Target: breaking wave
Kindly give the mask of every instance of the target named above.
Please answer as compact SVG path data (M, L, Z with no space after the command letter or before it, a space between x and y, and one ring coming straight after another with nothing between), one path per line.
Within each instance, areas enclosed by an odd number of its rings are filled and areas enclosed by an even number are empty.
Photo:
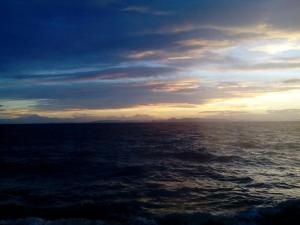
M78 217L76 219L69 214L63 214L64 210L60 211L62 214L54 216L54 214L49 214L47 219L40 217L29 217L14 219L4 219L0 220L0 225L113 225L123 224L126 225L299 225L300 219L300 200L288 200L290 201L283 202L274 207L258 208L254 208L233 214L225 215L216 215L205 213L168 214L161 216L150 216L152 215L144 216L130 217L122 221L105 218L103 218L103 208L95 208L91 211L100 213L92 215L96 218L91 219L91 212L85 215L82 213L77 214ZM72 209L78 212L85 207L80 207L76 209ZM87 208L83 212L87 213L92 208ZM66 219L62 217L66 215ZM69 208L67 211L71 212Z

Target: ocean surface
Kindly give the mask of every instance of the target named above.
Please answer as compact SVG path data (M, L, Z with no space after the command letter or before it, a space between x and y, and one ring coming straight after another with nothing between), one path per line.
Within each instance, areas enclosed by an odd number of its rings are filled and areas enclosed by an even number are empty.
M136 123L17 125L0 125L0 225L22 224L39 225L45 224L50 225L62 224L73 225L90 224L175 225L228 224L239 225L270 224L295 225L300 223L300 122L275 122L227 123Z

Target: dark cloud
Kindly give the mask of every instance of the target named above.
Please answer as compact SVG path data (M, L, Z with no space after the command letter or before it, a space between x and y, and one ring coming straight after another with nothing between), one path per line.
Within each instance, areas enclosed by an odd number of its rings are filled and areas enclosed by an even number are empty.
M3 98L14 100L34 100L41 99L35 107L37 109L55 110L76 109L90 109L121 108L146 104L169 103L201 103L213 98L223 97L227 94L213 87L205 87L197 88L192 85L189 89L189 84L186 86L173 86L170 81L166 80L166 81L157 82L145 81L126 83L119 83L88 82L84 83L80 82L69 84L65 82L58 84L51 85L53 84L30 83L21 87L19 86L12 86L0 88Z
M214 31L207 29L200 29L179 34L158 34L136 35L145 30L151 30L190 25L207 25L230 26L251 25L265 20L266 15L271 18L276 15L278 11L288 13L292 10L300 9L295 1L290 0L292 8L283 7L279 4L271 4L273 1L252 1L246 0L240 1L234 0L229 2L224 0L218 1L190 1L186 2L178 1L129 1L125 3L121 1L90 1L86 2L80 1L72 1L72 5L69 1L41 1L31 0L27 1L5 0L0 3L1 14L4 19L0 21L1 32L0 41L1 53L1 66L5 68L10 65L14 67L24 60L33 62L48 61L57 64L71 58L75 61L102 61L111 62L119 59L120 53L136 50L157 49L162 48L167 49L175 41L190 37L211 36ZM156 13L173 12L163 17L157 17ZM282 16L285 21L289 22L294 21L287 17ZM148 12L146 13L131 13L134 12Z
M9 119L0 119L0 124L33 124L54 123L72 123L93 122L143 122L147 122L155 120L158 118L150 116L146 114L137 114L133 116L121 116L99 117L95 117L88 115L84 115L76 116L72 118L61 118L49 117L41 116L34 114L27 114L29 115L18 116L20 117Z
M31 73L28 73L11 75L5 78L9 79L25 81L28 80L44 83L49 82L49 83L58 82L86 81L101 80L114 80L119 79L142 78L151 78L156 77L162 75L168 75L170 76L175 73L177 69L173 67L163 66L137 66L123 67L115 66L117 67L105 68L104 69L98 68L87 68L83 69L59 70L48 70Z
M53 118L41 116L33 114L31 114L29 115L21 116L16 118L10 119L0 119L0 124L23 124L30 123L28 124L37 123L62 123L75 122L79 122L81 121L80 118L75 119L71 119L65 118L64 119L58 118Z
M297 0L290 0L286 1L280 0L273 0L271 1L267 1L266 7L265 16L267 22L283 29L292 30L299 30L299 25L298 21L300 21L300 16L299 12L300 6L300 2Z
M19 116L15 118L7 119L0 119L0 124L34 124L55 123L75 123L92 122L109 121L148 121L153 119L155 118L145 115L137 115L129 117L96 117L88 115L84 115L84 114L72 117L73 118L64 118L50 117L42 116L35 114L24 114L26 115Z

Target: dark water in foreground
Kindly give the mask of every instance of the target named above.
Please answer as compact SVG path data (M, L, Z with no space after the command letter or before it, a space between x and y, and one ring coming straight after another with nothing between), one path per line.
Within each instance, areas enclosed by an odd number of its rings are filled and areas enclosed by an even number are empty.
M102 124L10 125L0 125L0 224L33 224L37 225L72 224L148 224L152 225L161 224L287 224L300 224L300 123L204 123Z

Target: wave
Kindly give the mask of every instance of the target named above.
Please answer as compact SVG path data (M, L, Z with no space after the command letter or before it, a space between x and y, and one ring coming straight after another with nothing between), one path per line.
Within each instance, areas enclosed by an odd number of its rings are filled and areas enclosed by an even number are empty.
M214 162L228 163L234 161L241 162L245 162L246 160L245 159L235 155L219 155L212 153L209 152L205 149L201 149L198 151L183 151L175 152L157 153L153 153L147 157L153 158L157 158L161 159L161 158L165 159L165 158L169 159L173 159L182 161L186 161L199 163Z
M159 219L157 224L162 225L170 225L168 224L177 225L300 225L300 200L288 200L290 201L283 202L278 205L273 207L259 208L254 208L244 211L229 215L216 215L199 213L189 214L174 214L168 215Z
M8 218L0 220L0 225L93 225L122 225L120 224L129 225L300 225L300 200L288 200L290 201L283 202L273 207L255 208L229 215L216 215L204 213L192 213L172 214L157 216L153 215L143 216L129 216L126 220L122 220L114 218L103 218L103 212L98 214L99 218L91 218L82 214L73 214L74 218L71 214L64 215L62 211L59 217L46 218L38 217ZM100 209L94 208L94 212L103 210L103 208ZM121 215L115 214L115 218ZM85 210L87 213L91 208ZM79 216L83 216L80 218L76 218ZM80 207L81 211L84 208Z

